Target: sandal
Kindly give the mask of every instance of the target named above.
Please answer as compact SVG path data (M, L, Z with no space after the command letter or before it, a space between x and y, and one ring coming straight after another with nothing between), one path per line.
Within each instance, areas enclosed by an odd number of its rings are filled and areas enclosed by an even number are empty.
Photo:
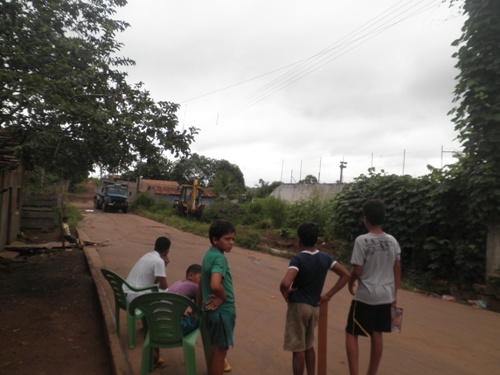
M164 360L160 358L159 358L157 359L156 359L154 363L153 368L157 368L162 366L164 364Z
M226 360L228 359L225 359L224 366L224 372L231 372L232 368L228 361Z

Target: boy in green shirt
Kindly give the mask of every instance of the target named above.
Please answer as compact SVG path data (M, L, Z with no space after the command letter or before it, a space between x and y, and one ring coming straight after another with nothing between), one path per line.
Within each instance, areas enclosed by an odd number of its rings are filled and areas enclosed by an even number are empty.
M232 280L229 265L224 253L228 253L232 250L236 234L235 226L226 221L216 221L210 226L209 235L211 246L207 251L202 262L201 291L203 314L203 321L206 325L211 345L211 354L208 363L208 375L222 375L224 371L226 354L230 346L233 346L233 333L236 319L235 302Z

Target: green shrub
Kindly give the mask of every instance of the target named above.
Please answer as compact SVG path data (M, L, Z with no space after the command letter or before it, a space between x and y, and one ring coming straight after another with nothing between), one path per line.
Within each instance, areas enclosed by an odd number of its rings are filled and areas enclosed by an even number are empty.
M153 209L156 205L157 204L155 199L153 195L152 194L148 192L143 192L145 193L139 193L134 200L130 206L130 211L134 212L138 212L141 208L144 209L149 210Z
M201 220L207 223L211 223L217 220L225 220L230 222L235 225L239 222L240 218L240 205L227 200L213 202L205 207Z
M66 203L65 202L62 212L57 208L56 213L54 220L54 225L60 228L61 224L62 217L67 216L68 218L68 223L71 229L77 227L78 223L83 219L83 215L81 214L80 210L70 204Z
M289 204L282 200L272 197L267 197L262 200L264 207L263 211L264 211L266 218L270 219L272 224L272 228L277 229L283 227L287 221Z
M239 218L240 216L239 224L253 226L257 223L262 221L265 219L265 215L264 208L265 206L262 199L255 199L252 201L241 204L240 209L240 213Z
M236 245L248 249L256 249L260 242L260 238L259 231L245 226L237 226Z
M333 200L325 201L318 196L314 194L309 200L296 202L291 205L288 210L288 219L286 223L286 227L297 228L302 222L312 222L319 226L321 236L328 236L329 234L327 228L330 226L333 209Z

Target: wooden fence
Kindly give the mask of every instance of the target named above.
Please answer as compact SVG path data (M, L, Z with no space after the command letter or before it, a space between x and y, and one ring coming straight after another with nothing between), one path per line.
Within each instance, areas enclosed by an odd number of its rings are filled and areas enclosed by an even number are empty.
M23 200L21 222L21 227L29 229L50 229L54 227L57 208L62 206L62 195L49 197L41 196L32 196L24 197Z

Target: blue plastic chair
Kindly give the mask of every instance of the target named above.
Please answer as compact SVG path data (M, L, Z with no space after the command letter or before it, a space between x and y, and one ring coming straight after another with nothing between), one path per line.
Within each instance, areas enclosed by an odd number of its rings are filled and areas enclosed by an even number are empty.
M172 293L161 293L151 293L138 296L130 303L130 310L135 311L139 310L143 313L148 325L148 329L146 335L142 354L141 375L146 375L153 370L153 348L170 348L183 347L184 359L186 370L188 375L196 375L195 343L201 328L198 328L184 336L181 327L181 320L185 311L189 308L195 315L199 316L199 309L193 301L184 296Z
M143 315L141 311L137 311L131 314L126 294L123 289L123 285L125 285L131 290L137 292L145 291L158 292L158 287L154 285L142 288L136 288L129 285L122 277L110 270L103 268L100 270L109 283L113 291L115 302L115 320L117 335L120 336L120 308L126 312L128 340L128 347L132 350L135 346L135 340L136 330L135 319L141 319Z

